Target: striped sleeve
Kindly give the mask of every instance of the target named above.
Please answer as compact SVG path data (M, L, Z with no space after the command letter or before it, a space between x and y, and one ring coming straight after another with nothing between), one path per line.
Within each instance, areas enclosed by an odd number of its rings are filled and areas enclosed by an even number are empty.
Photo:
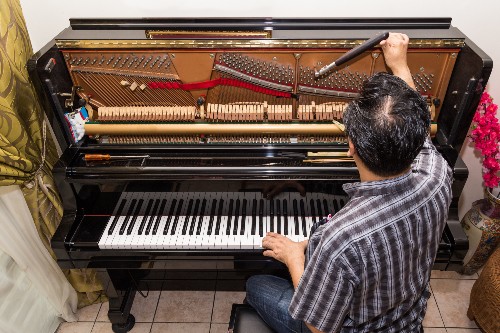
M354 292L356 283L354 278L353 260L352 255L347 255L346 251L336 256L321 250L325 248L320 244L312 256L306 267L290 305L289 312L294 319L301 320L313 326L323 332L336 332L340 330L343 324L350 307Z
M426 176L434 176L442 174L437 169L441 168L443 164L444 165L448 164L443 160L441 155L431 141L430 138L427 138L423 145L421 150L417 156L413 166L413 169L418 171L421 175ZM451 169L447 172L450 173Z

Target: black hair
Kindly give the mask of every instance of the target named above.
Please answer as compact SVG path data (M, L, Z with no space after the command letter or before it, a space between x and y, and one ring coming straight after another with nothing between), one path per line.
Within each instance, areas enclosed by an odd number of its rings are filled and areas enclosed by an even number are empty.
M420 150L428 134L430 123L430 113L426 102L418 92L410 87L399 77L386 73L378 73L367 80L364 84L359 98L349 104L344 114L343 120L347 135L353 144L361 160L370 171L380 176L394 176L400 174L408 169Z

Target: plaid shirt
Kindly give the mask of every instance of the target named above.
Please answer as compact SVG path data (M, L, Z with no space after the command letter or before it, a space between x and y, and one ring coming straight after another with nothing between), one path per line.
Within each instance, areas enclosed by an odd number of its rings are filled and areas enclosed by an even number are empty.
M379 333L400 332L418 332L425 314L427 301L430 295L429 286L430 273L446 221L451 198L452 173L446 162L428 139L412 166L412 170L403 176L387 180L345 184L344 189L351 197L346 206L329 219L313 233L307 249L305 270L292 300L289 311L293 318L304 321L324 332L375 332Z

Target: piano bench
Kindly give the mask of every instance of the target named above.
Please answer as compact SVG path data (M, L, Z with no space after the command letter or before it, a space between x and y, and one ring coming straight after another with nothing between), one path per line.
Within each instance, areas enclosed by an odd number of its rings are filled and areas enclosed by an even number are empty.
M233 304L232 307L231 315L228 329L228 333L275 333L261 318L257 312L248 304Z

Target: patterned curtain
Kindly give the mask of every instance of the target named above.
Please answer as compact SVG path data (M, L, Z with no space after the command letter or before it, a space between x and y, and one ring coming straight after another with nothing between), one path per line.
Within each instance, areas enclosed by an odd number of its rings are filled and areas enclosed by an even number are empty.
M50 240L60 222L62 215L62 205L52 177L51 170L58 157L55 146L47 126L44 115L27 72L25 65L33 53L19 0L0 0L0 185L19 185L23 192L40 237L47 250L55 257L50 247ZM64 271L69 281L78 293L79 307L104 300L103 286L96 277L95 271L87 269Z

